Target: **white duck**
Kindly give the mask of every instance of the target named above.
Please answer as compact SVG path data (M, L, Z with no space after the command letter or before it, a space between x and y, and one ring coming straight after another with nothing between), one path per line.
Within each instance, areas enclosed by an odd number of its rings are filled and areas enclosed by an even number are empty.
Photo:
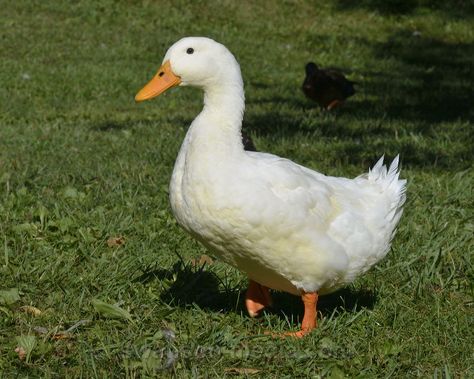
M271 303L269 288L302 296L305 308L301 331L289 334L301 337L316 327L316 306L318 295L332 292L354 280L386 255L402 212L406 181L398 179L398 156L387 171L382 159L366 174L353 179L326 176L288 160L266 153L244 151L241 138L241 128L244 109L244 89L239 64L226 47L209 38L189 37L180 40L170 47L157 74L135 97L138 102L157 96L172 86L195 86L204 89L204 108L191 124L176 160L170 184L170 199L173 212L179 224L189 233L226 262L246 273L249 278L249 288L246 295L246 306L250 316L255 316Z

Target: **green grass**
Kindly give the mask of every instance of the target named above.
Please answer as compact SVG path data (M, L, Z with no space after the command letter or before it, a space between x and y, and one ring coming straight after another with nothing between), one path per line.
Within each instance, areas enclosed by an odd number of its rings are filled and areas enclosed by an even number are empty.
M425 377L446 378L474 376L474 171L473 94L474 18L470 1L457 1L452 7L429 1L351 2L340 0L324 5L309 1L252 2L213 1L83 1L79 2L27 1L2 3L0 72L0 377L218 377L237 376L228 369L259 369L257 373L238 371L242 377ZM247 105L244 124L260 150L276 153L330 175L354 176L366 170L383 152L390 158L400 152L404 178L409 179L407 204L393 248L385 260L345 290L320 299L320 327L304 340L272 339L262 334L266 330L279 331L298 328L302 310L298 298L276 293L276 308L257 321L246 317L242 302L247 280L242 274L220 262L196 267L191 262L207 252L178 227L169 209L167 188L175 157L190 122L200 109L203 95L196 89L177 89L147 104L135 104L132 97L156 71L168 46L185 35L207 35L227 45L240 61L246 87ZM333 115L320 112L300 92L304 65L308 60L343 68L358 85L358 94ZM109 248L107 239L123 235L125 244ZM26 312L24 306L34 306L42 312L38 317ZM20 345L27 353L22 361L15 349ZM65 339L57 333L73 327Z

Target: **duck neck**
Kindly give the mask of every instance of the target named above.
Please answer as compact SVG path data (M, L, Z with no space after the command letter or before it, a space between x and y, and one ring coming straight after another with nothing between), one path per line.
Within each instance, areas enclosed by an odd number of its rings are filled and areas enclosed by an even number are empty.
M222 151L228 154L242 152L243 148L241 130L243 115L245 104L243 86L241 82L231 83L226 83L226 85L210 86L204 89L204 107L201 113L196 120L197 125L193 125L193 129L196 129L194 135L195 142L200 144L204 148L209 148L215 152Z

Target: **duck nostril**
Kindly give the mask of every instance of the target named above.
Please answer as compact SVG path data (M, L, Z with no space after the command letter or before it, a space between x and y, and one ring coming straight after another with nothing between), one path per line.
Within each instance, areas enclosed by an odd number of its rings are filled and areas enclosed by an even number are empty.
M161 77L164 75L164 72L161 72L157 75Z

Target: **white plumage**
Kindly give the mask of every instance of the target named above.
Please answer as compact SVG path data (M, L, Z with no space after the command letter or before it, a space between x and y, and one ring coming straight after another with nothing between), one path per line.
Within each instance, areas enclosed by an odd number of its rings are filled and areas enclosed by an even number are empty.
M192 123L180 150L174 169L170 186L170 197L172 209L180 225L223 260L243 271L253 280L264 286L294 294L318 292L326 294L347 284L366 271L387 254L405 201L405 180L399 180L398 156L387 170L382 157L368 173L353 179L326 176L285 159L266 153L244 151L241 140L241 126L244 108L243 85L239 66L232 54L221 44L207 38L191 37L178 41L167 52L163 63L169 62L171 71L179 80L179 84L198 86L204 90L204 108Z

